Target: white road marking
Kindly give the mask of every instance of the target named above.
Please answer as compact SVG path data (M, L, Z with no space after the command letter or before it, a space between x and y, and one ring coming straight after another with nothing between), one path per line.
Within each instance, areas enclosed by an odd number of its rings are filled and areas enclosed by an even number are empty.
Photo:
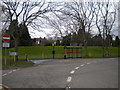
M15 71L17 70L12 70Z
M8 74L4 74L1 76L6 76Z
M73 77L68 77L67 80L67 82L71 82L72 78Z
M84 64L80 65L82 66L86 65Z
M67 85L66 90L70 90L70 88L72 87L68 86Z
M69 85L68 89L72 88L70 87Z
M73 74L75 73L75 72L74 70L69 73Z
M91 63L86 63L89 64Z
M79 67L74 68L77 69L79 69Z
M11 71L7 73L9 73L9 74L13 72Z

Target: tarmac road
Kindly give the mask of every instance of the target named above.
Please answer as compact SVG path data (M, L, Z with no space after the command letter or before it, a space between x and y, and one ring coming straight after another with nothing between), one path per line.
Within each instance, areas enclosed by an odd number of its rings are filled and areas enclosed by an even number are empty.
M10 70L3 70L2 78L3 82L3 84L11 88L118 88L118 58L104 58L100 59L70 59L52 60L44 62L43 62L32 67L25 68L21 68Z

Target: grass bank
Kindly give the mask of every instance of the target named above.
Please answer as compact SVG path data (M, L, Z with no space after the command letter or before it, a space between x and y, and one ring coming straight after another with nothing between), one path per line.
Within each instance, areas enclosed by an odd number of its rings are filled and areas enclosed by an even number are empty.
M18 55L19 61L16 62L18 63L14 63L14 57L11 57L11 61L10 59L9 52L14 51L14 48L11 48L7 49L7 66L9 67L14 66L12 67L17 66L17 67L24 66L22 67L26 66L29 66L34 65L30 62L26 62L25 60L27 55L28 60L29 59L44 59L53 58L53 53L52 55L53 47L51 46L25 46L23 47L18 47ZM88 58L102 58L102 48L100 47L95 47L95 46L93 47L89 46L88 49ZM55 53L55 58L64 58L64 46L56 46L54 47ZM119 56L118 53L119 55L118 51L118 47L109 47L109 56L107 57L117 57ZM2 57L3 63L2 61L3 68L4 66L5 51L3 48L2 53ZM82 47L82 52L79 53L82 54L83 59L85 56L84 57L85 51L84 53L85 49L86 48Z

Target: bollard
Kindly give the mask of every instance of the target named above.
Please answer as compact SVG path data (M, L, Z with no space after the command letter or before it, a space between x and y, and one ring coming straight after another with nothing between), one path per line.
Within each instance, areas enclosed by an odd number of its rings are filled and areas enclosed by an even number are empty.
M26 60L25 58L26 62L28 60L28 56L29 55L25 54Z
M11 65L11 55L10 57L10 67Z
M16 61L16 56L14 56L14 64Z
M65 60L67 58L65 54L64 57Z

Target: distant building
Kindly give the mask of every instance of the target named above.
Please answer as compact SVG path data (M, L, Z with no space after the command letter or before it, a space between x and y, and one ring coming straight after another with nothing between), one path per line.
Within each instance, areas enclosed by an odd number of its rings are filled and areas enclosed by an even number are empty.
M35 38L35 41L36 45L44 46L47 42L48 41L45 37L43 38L39 37L41 38Z

